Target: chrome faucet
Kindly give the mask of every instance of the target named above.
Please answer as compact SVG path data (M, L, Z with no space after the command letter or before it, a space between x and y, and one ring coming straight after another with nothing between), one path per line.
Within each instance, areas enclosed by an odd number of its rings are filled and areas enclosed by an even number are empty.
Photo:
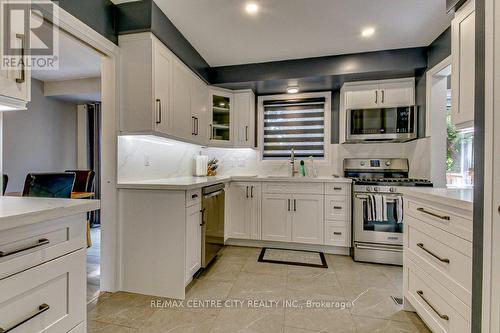
M291 176L294 177L295 177L296 174L298 174L298 170L295 165L295 155L294 148L292 148L291 151L290 163L291 165Z

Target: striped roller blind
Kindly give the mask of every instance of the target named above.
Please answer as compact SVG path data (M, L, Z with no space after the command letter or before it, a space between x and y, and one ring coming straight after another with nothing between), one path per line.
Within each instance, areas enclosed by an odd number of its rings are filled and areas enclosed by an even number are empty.
M292 147L294 150L295 156L299 158L306 158L310 156L318 158L324 158L324 137L325 125L324 121L325 111L325 98L309 98L311 99L289 100L280 100L264 101L264 142L263 159L285 159L290 157Z

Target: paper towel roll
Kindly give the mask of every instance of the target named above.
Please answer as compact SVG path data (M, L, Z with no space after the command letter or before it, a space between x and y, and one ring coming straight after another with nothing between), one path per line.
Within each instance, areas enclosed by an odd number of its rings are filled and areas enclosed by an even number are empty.
M206 176L207 174L208 156L204 155L197 155L195 158L195 176Z

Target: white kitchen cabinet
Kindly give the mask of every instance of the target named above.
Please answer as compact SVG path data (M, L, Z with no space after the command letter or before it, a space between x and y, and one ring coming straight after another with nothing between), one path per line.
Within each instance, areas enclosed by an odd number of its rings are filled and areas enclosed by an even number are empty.
M233 125L234 121L233 106L233 92L229 90L211 88L209 96L210 114L209 122L210 138L210 142L211 142L217 145L226 146L231 146L233 141Z
M234 98L235 130L236 133L234 145L235 147L246 148L254 147L255 141L255 96L252 90L247 90L243 91L234 91Z
M164 133L168 133L171 129L172 125L172 121L170 112L171 108L171 88L172 56L171 52L158 41L154 41L153 44L154 51L153 58L154 65L153 66L154 79L153 83L154 87L154 116L155 130Z
M323 217L323 203L324 197L323 195L299 194L293 194L293 208L292 219L291 238L292 242L312 244L323 244L323 239L324 226Z
M376 81L349 83L344 84L342 88L344 103L344 109L382 108L395 107L410 106L415 104L415 83L414 78L407 78L403 79L396 79Z
M229 186L227 199L228 209L228 217L227 224L229 238L261 240L261 218L260 214L261 210L261 187L260 183L248 182L236 182L238 183L233 183Z
M356 109L376 107L378 105L379 101L378 91L379 87L377 83L373 84L370 84L354 86L352 88L345 92L346 104L346 109Z
M452 122L458 127L463 128L472 127L474 119L474 102L475 72L474 68L475 60L475 0L470 0L460 8L456 13L451 25L452 37L452 73L451 77L452 83Z
M266 192L262 194L262 240L294 242L309 244L323 244L324 224L323 214L324 206L324 196L319 194L279 193L274 193Z
M172 107L171 111L172 121L172 134L180 138L191 138L194 132L191 114L191 102L192 74L190 70L179 60L177 58L173 58L172 65L172 84L171 95Z
M207 102L209 94L208 87L203 81L194 75L192 75L191 92L191 123L192 128L191 133L192 137L196 142L201 143L208 143L209 137L208 114L208 107Z
M201 234L202 212L201 204L197 204L187 208L186 213L186 283L190 282L193 276L201 267L201 258L202 254L201 245Z
M351 195L326 195L325 198L325 219L335 221L346 221L350 219L351 215Z
M272 241L282 241L291 242L291 222L292 224L291 203L292 199L290 194L268 193L262 193L262 239Z
M19 69L5 70L0 70L0 111L9 110L25 110L27 104L31 98L31 71L26 69L24 66ZM26 41L24 35L20 34L15 34L13 40L17 41L19 50L24 49ZM18 54L21 55L21 50Z

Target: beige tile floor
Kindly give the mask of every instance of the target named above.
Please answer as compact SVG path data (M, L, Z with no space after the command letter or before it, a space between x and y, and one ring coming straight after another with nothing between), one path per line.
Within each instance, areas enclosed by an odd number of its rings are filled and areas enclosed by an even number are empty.
M182 332L217 333L274 333L385 332L430 332L417 315L403 311L389 296L400 296L403 270L399 267L354 263L350 257L326 255L329 269L301 267L256 262L261 249L236 247L226 247L217 261L198 279L189 286L186 304L194 300L223 300L229 300L241 306L196 308L187 306L179 307L151 307L151 301L159 298L127 293L103 294L88 305L88 333L130 333L178 333ZM258 307L254 300L277 300L280 306ZM307 300L315 300L319 306L321 301L331 306L307 307ZM283 306L282 301L294 301L287 306ZM159 299L160 304L166 304L165 300Z

